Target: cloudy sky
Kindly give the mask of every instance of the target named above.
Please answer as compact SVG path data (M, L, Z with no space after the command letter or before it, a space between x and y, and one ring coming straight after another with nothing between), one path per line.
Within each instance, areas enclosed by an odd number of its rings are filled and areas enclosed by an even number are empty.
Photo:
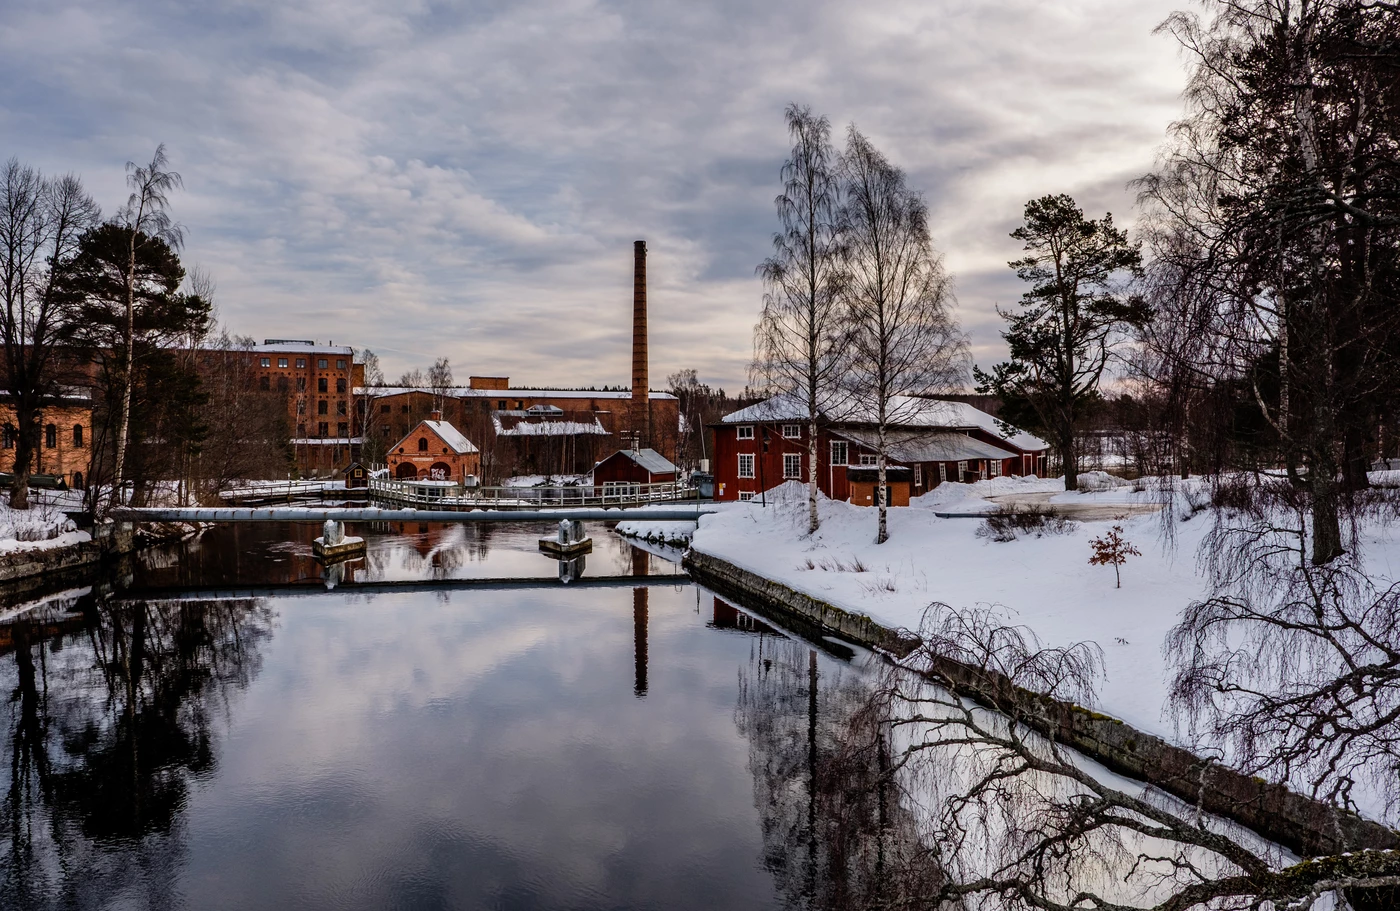
M205 0L5 0L0 23L0 152L53 172L78 172L108 213L124 201L123 165L164 144L186 187L172 202L188 234L186 258L214 275L221 317L234 332L258 337L303 337L375 349L389 376L447 355L457 373L509 374L518 383L573 385L627 383L632 240L649 242L653 383L683 366L729 388L743 386L760 290L753 268L769 251L779 170L788 148L781 111L790 100L809 104L841 127L855 121L926 195L934 216L935 241L956 279L961 319L984 367L1000 354L994 305L1014 302L1021 292L1005 263L1019 252L1009 237L1026 199L1051 192L1070 192L1089 210L1132 224L1130 180L1147 170L1179 103L1185 73L1172 41L1151 31L1186 0L714 0Z

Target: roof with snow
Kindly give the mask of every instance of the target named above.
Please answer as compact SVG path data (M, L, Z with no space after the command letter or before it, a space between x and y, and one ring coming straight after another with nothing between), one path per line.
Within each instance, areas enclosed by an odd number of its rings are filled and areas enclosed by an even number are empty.
M348 346L319 345L311 340L299 340L265 339L263 344L253 346L252 351L257 352L272 353L281 352L323 354L331 354L348 357L353 354L353 348Z
M1016 454L958 432L896 431L887 433L887 454L892 460L908 463L991 459L998 460L1016 458ZM875 432L842 430L835 433L840 436L858 443L872 450L877 449Z
M631 398L630 392L625 390L531 389L512 388L503 390L477 389L466 387L454 387L445 391L446 395L455 398L486 398L490 399L527 398L627 400ZM422 387L398 386L357 386L354 391L355 395L393 396L415 392L436 395L434 390ZM669 393L652 391L648 394L651 401L675 400L675 396Z
M419 427L426 427L436 435L454 452L459 455L478 452L478 448L465 437L460 431L447 421L424 420L412 430L392 448L397 449L410 437L417 433Z
M906 428L980 429L1019 449L1030 451L1049 449L1049 444L1035 436L1000 422L997 418L966 403L937 399L894 395L890 400L887 409L890 425ZM724 416L722 422L728 424L786 421L806 421L807 405L797 397L775 396L761 402ZM868 425L876 423L875 407L858 399L827 396L821 407L821 415L824 420L837 425L844 424Z
M658 452L649 448L637 450L620 450L607 458L609 459L620 455L630 459L650 474L659 474L676 473L677 467Z
M527 417L523 412L503 413L498 412L492 416L493 425L498 436L515 437L536 436L555 437L568 436L609 435L608 431L595 417L590 421L543 419L532 416Z

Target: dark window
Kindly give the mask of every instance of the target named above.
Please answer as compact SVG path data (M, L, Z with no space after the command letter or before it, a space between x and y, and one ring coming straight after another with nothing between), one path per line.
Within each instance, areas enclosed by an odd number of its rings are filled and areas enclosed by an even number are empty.
M81 447L84 445L83 440L83 429L82 425L74 425L72 429L72 441L74 447Z
M387 425L381 425L381 434L386 437L390 436L391 428Z
M337 400L337 414L341 415L345 415L348 413L347 408L347 402L344 400Z
M345 393L347 390L346 381L343 377L336 380L336 393Z
M82 472L74 472L73 477L73 488L79 490L83 489L84 480Z
M287 392L289 388L289 378L286 376L279 376L277 379L277 389L282 392Z
M498 410L504 411L507 410L507 400L500 400L498 404Z
M297 358L295 362L297 368L305 369L307 365L307 360L304 358Z
M299 415L305 414L306 408L306 401L298 399L296 406L296 413Z
M306 377L302 376L297 378L297 386L296 384L297 391L306 391Z
M260 358L260 366L265 367L271 367L271 362L270 358Z
M320 415L328 414L328 402L325 400L318 401L317 412Z
M0 438L2 436L3 448L8 449L14 448L16 444L17 431L13 424L6 423L0 433Z
M428 440L425 438L420 438L418 441L418 452L426 452L428 449Z
M343 359L337 359L336 364L337 369L342 370L346 370L346 361Z
M337 425L337 435L340 437L349 437L349 426L347 422L339 422Z
M410 406L407 404L403 404L401 407L401 412L405 414L410 413Z
M323 438L328 436L328 422L318 422L318 436Z
M288 368L288 359L283 357L284 358L278 358L278 368Z
M298 423L297 426L296 431L298 438L304 438L306 433L306 423Z
M263 390L270 390L270 380L269 376L265 375L260 377L260 388Z
M325 369L328 367L328 363L327 359L322 358L318 360L318 369Z
M483 399L480 403L480 410L483 412L490 412L490 405L489 401Z
M388 404L383 404L380 409L381 413L386 414L390 413L392 407Z
M326 393L328 390L328 383L327 378L322 377L317 380L318 393Z
M57 427L53 424L48 424L45 428L45 444L46 448L57 448Z

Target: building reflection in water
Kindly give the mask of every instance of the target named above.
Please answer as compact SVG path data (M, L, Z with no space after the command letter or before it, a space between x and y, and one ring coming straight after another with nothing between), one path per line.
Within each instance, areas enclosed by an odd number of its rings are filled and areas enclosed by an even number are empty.
M633 588L634 675L634 695L638 698L644 697L647 691L648 647L648 589L645 585ZM639 577L646 577L650 575L650 554L639 548L634 548L632 552L632 575Z

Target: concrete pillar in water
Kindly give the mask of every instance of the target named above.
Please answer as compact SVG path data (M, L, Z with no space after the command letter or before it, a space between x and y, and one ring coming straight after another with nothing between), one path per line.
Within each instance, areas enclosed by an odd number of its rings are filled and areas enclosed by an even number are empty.
M649 592L647 586L633 588L634 645L634 695L639 698L644 697L647 691L648 655L648 602ZM639 549L633 548L633 576L649 576L649 554Z

